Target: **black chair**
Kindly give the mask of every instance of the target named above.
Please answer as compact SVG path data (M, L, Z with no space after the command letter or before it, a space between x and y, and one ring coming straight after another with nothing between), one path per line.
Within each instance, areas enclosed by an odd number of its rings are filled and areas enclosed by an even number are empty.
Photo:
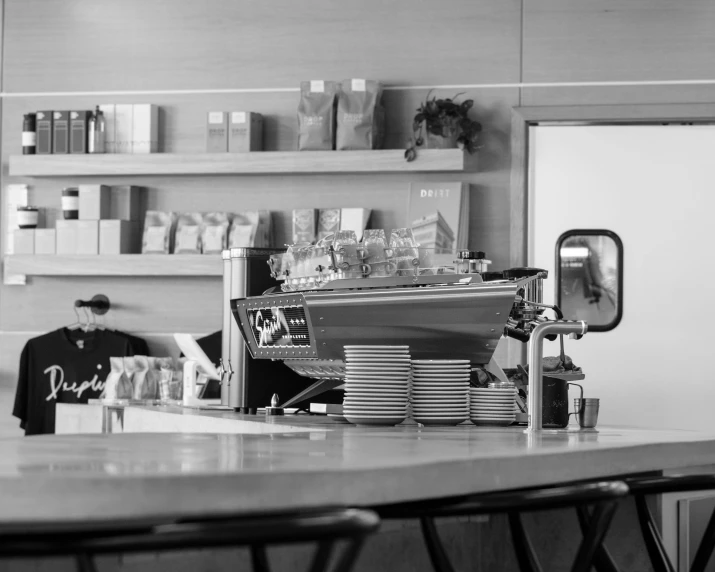
M715 475L685 475L681 476L654 476L626 478L624 480L635 500L639 523L651 564L655 572L675 572L675 568L667 555L663 541L654 518L647 504L647 496L661 494L715 490ZM704 572L715 547L715 512L713 510L689 572ZM593 561L598 572L620 572L618 567L605 546L601 545ZM577 510L582 529L588 528L591 516L588 510L582 507Z
M456 499L385 506L377 509L382 518L419 518L425 541L433 567L438 572L454 572L453 567L441 542L434 522L434 518L503 513L507 514L517 559L521 572L540 572L542 569L523 524L520 513L583 506L592 506L593 510L589 515L583 540L571 568L572 572L590 572L595 553L600 546L613 518L619 499L628 494L628 488L622 481L612 481L547 488L521 490L490 494L484 494Z
M108 554L169 551L218 547L249 547L254 572L266 572L270 570L266 550L266 545L311 542L318 544L309 572L322 572L327 570L337 541L348 541L332 569L336 572L348 572L352 567L367 536L379 527L379 517L371 510L337 509L284 515L264 515L229 518L151 523L141 522L118 523L98 531L92 523L72 523L50 528L32 529L0 534L0 557L75 556L79 572L96 572L93 556L101 554Z

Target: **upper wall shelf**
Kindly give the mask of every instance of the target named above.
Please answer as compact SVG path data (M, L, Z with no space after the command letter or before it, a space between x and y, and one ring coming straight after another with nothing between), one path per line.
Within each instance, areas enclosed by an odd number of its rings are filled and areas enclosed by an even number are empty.
M223 265L220 255L173 255L127 254L123 255L5 255L4 266L5 275L56 276L129 276L160 277L182 276L187 277L205 277L214 276L219 277L223 275Z
M474 170L474 158L459 149L431 150L419 150L415 161L407 162L404 158L404 150L391 150L359 151L330 151L174 154L165 153L147 154L47 155L14 155L9 158L9 176L41 177L185 175L259 174L266 175L294 174L347 173L460 172Z

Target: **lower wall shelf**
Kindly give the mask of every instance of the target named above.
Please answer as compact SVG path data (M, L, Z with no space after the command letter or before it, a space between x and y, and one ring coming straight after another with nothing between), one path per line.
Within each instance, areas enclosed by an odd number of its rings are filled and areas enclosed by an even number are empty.
M219 277L224 274L221 255L172 255L126 254L124 255L7 255L4 259L4 275L53 276L135 276L158 277Z

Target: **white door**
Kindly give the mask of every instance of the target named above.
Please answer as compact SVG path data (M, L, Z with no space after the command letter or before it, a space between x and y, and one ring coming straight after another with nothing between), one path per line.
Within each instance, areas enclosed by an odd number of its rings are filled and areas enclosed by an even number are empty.
M589 333L580 341L566 340L566 352L585 372L584 396L601 398L599 424L708 430L715 432L715 305L711 288L715 282L714 234L715 230L715 126L540 126L531 128L529 263L550 270L544 293L545 303L554 302L555 245L562 233L574 229L608 229L620 236L624 247L623 321L611 332ZM546 343L545 355L558 355L558 343Z

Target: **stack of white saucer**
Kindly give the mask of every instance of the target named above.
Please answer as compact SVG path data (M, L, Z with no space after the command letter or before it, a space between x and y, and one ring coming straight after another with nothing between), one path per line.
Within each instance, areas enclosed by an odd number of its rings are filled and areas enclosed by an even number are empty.
M515 401L516 393L516 388L503 389L487 388L470 388L469 392L470 402L470 420L477 425L506 426L510 425L516 421L516 405Z
M345 396L343 404L343 415L348 422L358 425L395 425L401 423L407 416L410 367L409 346L401 346L350 345L344 346L346 375L345 380Z
M414 420L423 425L456 425L465 421L469 418L468 400L468 393L470 382L470 360L412 360L411 389L410 397L411 415Z

